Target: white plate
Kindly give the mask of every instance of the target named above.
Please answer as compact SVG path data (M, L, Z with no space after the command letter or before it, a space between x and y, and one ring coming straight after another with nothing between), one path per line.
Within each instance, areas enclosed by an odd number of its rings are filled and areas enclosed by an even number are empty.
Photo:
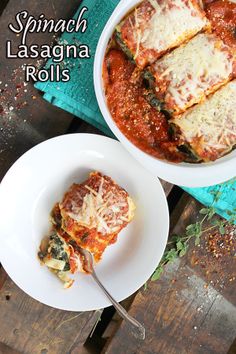
M102 76L102 69L104 57L108 42L113 32L115 27L126 14L136 5L141 1L139 0L122 0L116 8L106 25L101 35L96 52L94 66L94 83L96 95L100 109L108 125L115 135L132 155L148 170L153 174L170 182L181 186L194 187L210 186L228 180L236 175L236 150L214 162L201 164L188 164L184 163L176 164L157 159L145 153L130 142L118 128L113 120L106 103L106 98L104 92Z
M41 266L37 257L37 253L41 239L49 231L49 214L56 201L60 201L64 193L73 182L82 182L88 175L89 171L98 170L112 177L118 184L125 188L134 199L137 207L135 219L127 228L120 233L117 243L108 247L101 261L96 267L97 273L102 282L118 302L129 296L137 290L148 280L161 258L167 242L169 223L168 207L165 195L159 180L147 172L126 151L118 141L96 135L84 134L71 134L62 136L45 141L27 152L13 165L4 178L0 186L0 216L0 259L5 269L14 282L29 295L47 305L65 310L80 311L92 310L107 307L110 303L89 275L79 274L75 275L76 280L72 288L65 290L61 282L45 266Z

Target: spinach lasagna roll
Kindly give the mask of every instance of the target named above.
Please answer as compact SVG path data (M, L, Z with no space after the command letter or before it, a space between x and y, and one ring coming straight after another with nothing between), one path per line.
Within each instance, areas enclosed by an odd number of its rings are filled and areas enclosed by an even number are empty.
M102 254L108 245L116 241L118 233L133 219L134 213L134 204L126 191L113 181L110 177L102 175L98 172L93 172L85 182L81 184L73 184L65 195L61 203L59 203L60 212L62 217L62 229L73 238L80 247L84 248L93 253L96 262L101 258Z
M100 260L107 246L116 242L119 233L133 219L135 207L133 201L126 191L117 184L109 177L97 172L92 172L87 180L80 184L73 184L64 196L61 202L56 204L51 212L52 231L49 237L43 240L40 247L39 258L44 264L64 282L65 287L69 287L73 284L73 280L68 276L79 271L87 272L86 261L83 250L86 250L92 253L96 262Z
M174 117L170 122L174 127L175 132L181 138L183 146L185 146L197 156L200 161L208 162L213 161L223 156L231 151L236 145L236 80L233 80L212 95L202 103L191 108L182 115Z
M144 0L117 26L115 35L117 41L128 56L134 59L138 67L142 68L152 63L169 50L192 38L197 33L204 29L211 28L203 10L199 6L197 0Z
M225 84L233 77L233 73L236 68L236 61L230 48L223 43L215 34L199 34L188 42L187 44L183 45L166 55L150 66L148 71L145 75L157 98L162 104L164 109L174 114L179 114L185 111L194 104L201 102L210 94L215 92L218 88Z

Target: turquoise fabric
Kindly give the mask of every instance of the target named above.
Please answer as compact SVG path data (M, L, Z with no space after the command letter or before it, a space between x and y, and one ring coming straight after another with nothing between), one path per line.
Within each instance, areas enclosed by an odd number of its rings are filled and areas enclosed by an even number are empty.
M199 188L191 188L181 187L190 194L196 199L203 204L207 206L212 206L213 202L217 213L223 217L229 220L229 216L226 211L230 211L236 214L236 178L234 178L227 182L217 185L209 187ZM219 192L220 196L218 201L214 202L215 198L215 194Z
M93 67L94 57L98 40L107 20L110 16L116 6L120 0L83 0L81 6L86 6L89 10L85 13L84 17L88 19L88 30L84 33L64 33L61 38L60 43L69 44L77 44L81 43L89 45L91 57L90 59L66 59L61 65L66 68L70 68L71 76L71 80L65 83L61 82L58 83L54 82L36 83L35 87L44 92L44 98L53 104L67 111L93 125L109 136L113 136L99 110L95 95L93 84ZM214 198L214 191L221 190L221 197L214 205L218 213L225 218L229 217L225 210L235 211L236 205L236 178L231 181L220 185L207 188L182 188L206 206L211 206ZM77 19L80 9L80 7L73 18ZM46 67L51 64L50 60L46 65Z
M73 18L77 19L82 6L85 6L89 9L84 14L83 18L88 19L88 27L85 33L64 33L61 38L58 44L89 44L91 59L65 59L61 64L62 68L69 68L71 77L70 82L37 82L35 85L36 88L44 92L44 98L51 103L67 111L93 125L109 136L114 137L113 133L111 132L101 114L96 99L93 84L93 64L97 43L101 33L108 19L119 2L119 0L83 0L81 5ZM47 68L52 62L51 59L46 65Z

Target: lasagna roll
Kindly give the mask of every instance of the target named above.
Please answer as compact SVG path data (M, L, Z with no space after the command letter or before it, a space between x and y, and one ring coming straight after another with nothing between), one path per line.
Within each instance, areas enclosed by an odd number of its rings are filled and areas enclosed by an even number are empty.
M150 85L154 91L156 96L162 103L165 109L170 112L177 115L183 112L193 105L202 101L210 94L215 92L221 86L227 83L233 76L234 67L236 66L236 61L229 47L225 45L218 37L213 34L199 34L186 44L176 49L169 54L165 56L149 67L149 71L145 73L145 77L148 78Z
M103 253L108 245L115 243L119 232L133 219L135 206L132 200L126 191L115 183L110 177L105 176L98 172L92 172L87 180L80 184L73 184L63 198L62 202L55 205L51 213L51 217L52 229L50 235L42 240L38 254L40 261L48 267L64 284L65 289L71 287L74 281L70 276L78 272L89 272L86 258L84 252L86 250L92 253L96 262L100 260Z
M59 206L61 217L61 227L76 243L80 247L89 251L93 254L96 261L99 261L104 251L108 245L116 241L118 233L133 219L135 206L132 200L126 191L117 184L109 177L105 176L98 172L93 172L86 181L81 184L73 184L65 195Z
M201 161L207 162L215 160L230 152L236 145L236 80L233 80L225 86L212 95L202 103L191 108L182 115L174 117L170 122L173 126L176 133L181 138L183 145L188 147L198 158Z
M197 0L144 0L117 26L115 36L118 43L128 56L134 59L138 67L143 68L156 60L170 49L176 47L191 38L201 30L211 28L203 10L199 6Z

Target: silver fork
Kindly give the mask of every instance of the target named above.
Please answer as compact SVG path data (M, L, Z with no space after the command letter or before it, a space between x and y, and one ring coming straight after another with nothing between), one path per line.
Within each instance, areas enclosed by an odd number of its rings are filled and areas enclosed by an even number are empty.
M112 304L123 319L128 322L131 326L130 328L133 335L138 339L144 340L145 338L145 329L143 325L134 318L128 314L128 313L111 295L103 285L97 276L93 266L93 255L88 251L84 249L81 249L81 254L82 252L86 260L86 264L84 265L85 271L86 271L91 274L91 275L96 282L103 291Z

